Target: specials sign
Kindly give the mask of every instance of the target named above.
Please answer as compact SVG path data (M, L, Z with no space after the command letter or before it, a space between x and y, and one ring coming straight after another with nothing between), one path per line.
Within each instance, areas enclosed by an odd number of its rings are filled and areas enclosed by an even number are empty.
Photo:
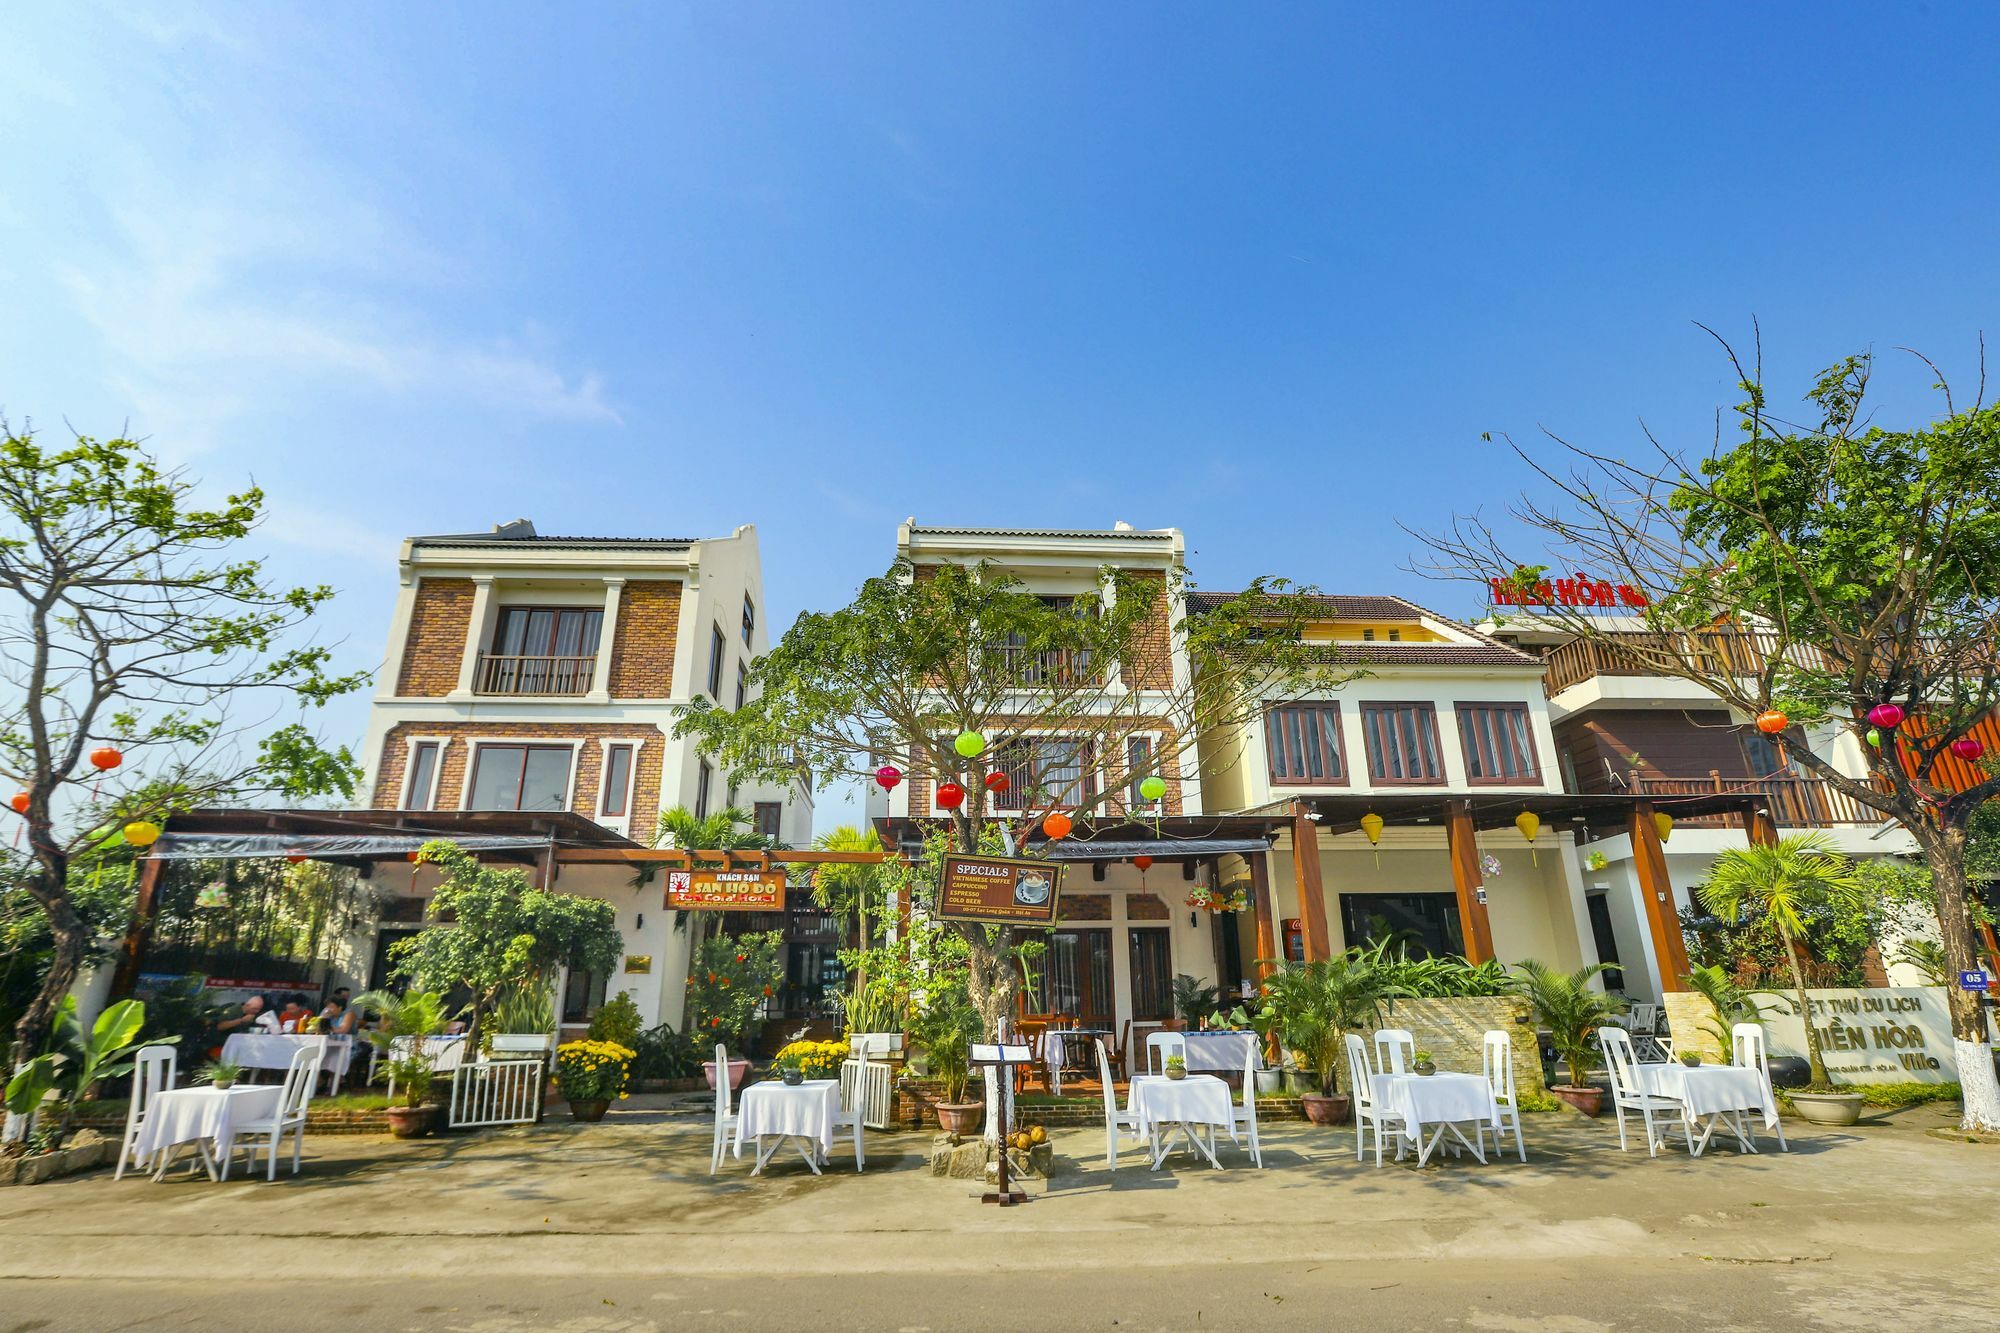
M1049 861L992 857L948 856L943 863L937 914L938 919L1020 925L1053 925L1056 915L1063 865Z
M785 909L786 876L784 870L730 870L696 869L668 872L665 893L665 907L671 910L780 911Z

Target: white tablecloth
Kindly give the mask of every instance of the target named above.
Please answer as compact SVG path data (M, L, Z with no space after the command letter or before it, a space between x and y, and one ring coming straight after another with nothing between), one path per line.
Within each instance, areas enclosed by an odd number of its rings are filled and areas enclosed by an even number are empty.
M237 1125L272 1118L279 1109L283 1088L281 1084L259 1085L238 1085L225 1090L198 1085L159 1093L146 1111L135 1146L141 1161L178 1144L206 1140L214 1144L214 1155L219 1159L227 1155Z
M744 1143L765 1136L788 1136L813 1140L822 1156L831 1152L839 1092L838 1080L807 1080L791 1087L773 1079L751 1085L743 1091L736 1128L735 1153L740 1158Z
M1206 1074L1190 1074L1176 1081L1161 1075L1138 1075L1131 1080L1128 1108L1134 1118L1140 1135L1150 1134L1154 1126L1176 1123L1210 1125L1226 1128L1235 1136L1229 1087L1220 1078Z
M1245 1031L1184 1032L1186 1047L1186 1066L1189 1071L1211 1070L1227 1073L1242 1074L1248 1058L1260 1045L1257 1034ZM1260 1057L1258 1067L1263 1064Z
M319 1042L326 1043L321 1065L322 1072L332 1074L336 1080L345 1078L354 1044L350 1037L287 1034L235 1033L226 1038L220 1059L246 1069L288 1070L294 1055L301 1048Z
M1044 1063L1061 1067L1075 1067L1095 1071L1095 1041L1102 1039L1108 1043L1113 1034L1107 1031L1090 1029L1055 1029L1044 1032L1041 1039L1040 1056Z
M1779 1118L1774 1097L1757 1069L1732 1065L1705 1065L1689 1068L1677 1062L1636 1065L1635 1072L1641 1090L1652 1095L1669 1097L1682 1101L1690 1119L1744 1110L1761 1111L1766 1127L1776 1127Z
M1491 1087L1482 1076L1461 1073L1439 1072L1428 1076L1415 1074L1377 1074L1372 1076L1373 1095L1379 1107L1388 1114L1402 1118L1406 1137L1415 1139L1420 1125L1482 1121L1499 1125L1498 1111Z

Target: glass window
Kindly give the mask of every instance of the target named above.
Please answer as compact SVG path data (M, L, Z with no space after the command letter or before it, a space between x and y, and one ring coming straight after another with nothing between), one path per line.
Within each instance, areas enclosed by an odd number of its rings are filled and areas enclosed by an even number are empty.
M747 700L747 666L740 662L737 667L735 698L735 708L741 711Z
M572 753L570 746L540 746L478 745L469 808L479 810L553 811L566 809Z
M566 1024L587 1022L605 1002L608 988L608 976L595 974L588 971L575 970L568 974L561 1019Z
M712 700L720 703L726 648L726 638L718 625L712 628L711 655L707 677L707 692Z
M1427 703L1362 703L1361 716L1371 779L1380 785L1436 785L1445 781L1439 753L1434 706Z
M434 808L434 794L440 746L437 742L419 742L411 748L409 763L410 772L407 789L406 808L413 810L429 810Z
M1275 707L1266 712L1266 747L1270 782L1282 785L1344 785L1347 781L1342 754L1342 738L1339 708L1335 703L1309 703Z
M1459 703L1456 707L1468 781L1477 784L1507 784L1539 781L1539 769L1526 704L1507 703Z
M602 814L607 817L622 817L628 812L633 753L633 747L628 744L614 744L607 748L604 791L601 806Z
M1131 970L1132 1016L1135 1021L1158 1021L1172 1017L1170 934L1169 930L1154 928L1129 928L1128 932Z
M1455 893L1394 894L1339 894L1344 935L1348 946L1368 948L1384 941L1405 947L1412 957L1437 957L1462 955L1463 945Z
M709 813L710 797L713 775L713 769L708 761L702 760L699 764L695 811L696 819L706 819Z
M1077 804L1096 793L1096 771L1090 763L1089 742L1046 738L1009 741L996 751L995 768L1010 778L1009 790L995 797L996 808L1031 809L1056 804Z
M1127 739L1127 771L1130 776L1126 798L1129 807L1137 808L1147 804L1139 789L1141 783L1150 773L1153 744L1151 736L1134 736Z
M754 829L758 835L775 840L781 835L781 829L783 808L780 802L759 802L754 803Z
M602 608L516 607L501 608L495 632L494 652L505 655L532 656L594 656L597 650L602 618Z
M741 632L743 641L747 648L751 645L756 619L754 602L746 592L743 602Z

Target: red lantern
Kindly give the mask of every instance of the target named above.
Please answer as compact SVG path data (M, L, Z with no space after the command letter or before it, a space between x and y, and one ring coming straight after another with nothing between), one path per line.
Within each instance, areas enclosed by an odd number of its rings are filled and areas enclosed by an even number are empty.
M89 756L89 760L94 767L101 771L107 771L117 768L122 762L122 754L117 748L106 746L93 750Z
M1142 855L1134 858L1132 863L1143 873L1150 868L1153 863L1153 857Z
M309 859L304 853L297 851L290 851L285 854L285 860L291 864L301 864Z
M1984 752L1985 746L1979 739L1969 736L1963 736L1951 742L1950 749L1956 757L1969 763L1977 760Z
M993 772L986 776L983 783L986 790L997 795L1006 793L1011 788L1011 780L1005 772Z
M902 781L902 772L893 765L884 765L876 770L874 780L885 791L893 790Z
M1872 707L1867 715L1869 721L1876 727L1883 730L1893 729L1901 723L1905 716L1904 710L1897 704L1886 702Z
M420 850L414 850L406 853L406 860L414 864L418 862L421 854Z
M31 803L31 798L29 792L23 791L16 794L10 801L11 807L18 813L25 815Z
M935 794L935 804L942 809L950 810L955 809L963 804L966 794L964 788L955 782L945 782L938 787Z
M1789 725L1789 717L1781 710L1771 709L1759 715L1755 724L1760 731L1768 735L1775 735L1784 731Z
M1073 820L1067 815L1059 811L1047 815L1042 822L1042 829L1048 838L1059 841L1069 836L1073 826Z

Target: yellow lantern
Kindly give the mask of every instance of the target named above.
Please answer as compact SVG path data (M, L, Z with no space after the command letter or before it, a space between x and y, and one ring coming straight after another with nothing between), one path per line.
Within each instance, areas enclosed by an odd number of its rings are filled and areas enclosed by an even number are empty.
M158 824L142 820L129 823L122 828L126 843L138 847L148 847L157 840L162 831Z
M1384 821L1381 816L1371 811L1363 815L1357 822L1373 848L1377 848L1374 854L1375 863L1379 869L1379 839L1384 826Z
M1653 821L1660 840L1664 844L1669 840L1674 824L1673 818L1665 812L1654 812Z
M1515 825L1531 846L1531 859L1538 867L1538 854L1535 850L1535 842L1541 826L1541 819L1532 811L1525 810L1516 816Z

